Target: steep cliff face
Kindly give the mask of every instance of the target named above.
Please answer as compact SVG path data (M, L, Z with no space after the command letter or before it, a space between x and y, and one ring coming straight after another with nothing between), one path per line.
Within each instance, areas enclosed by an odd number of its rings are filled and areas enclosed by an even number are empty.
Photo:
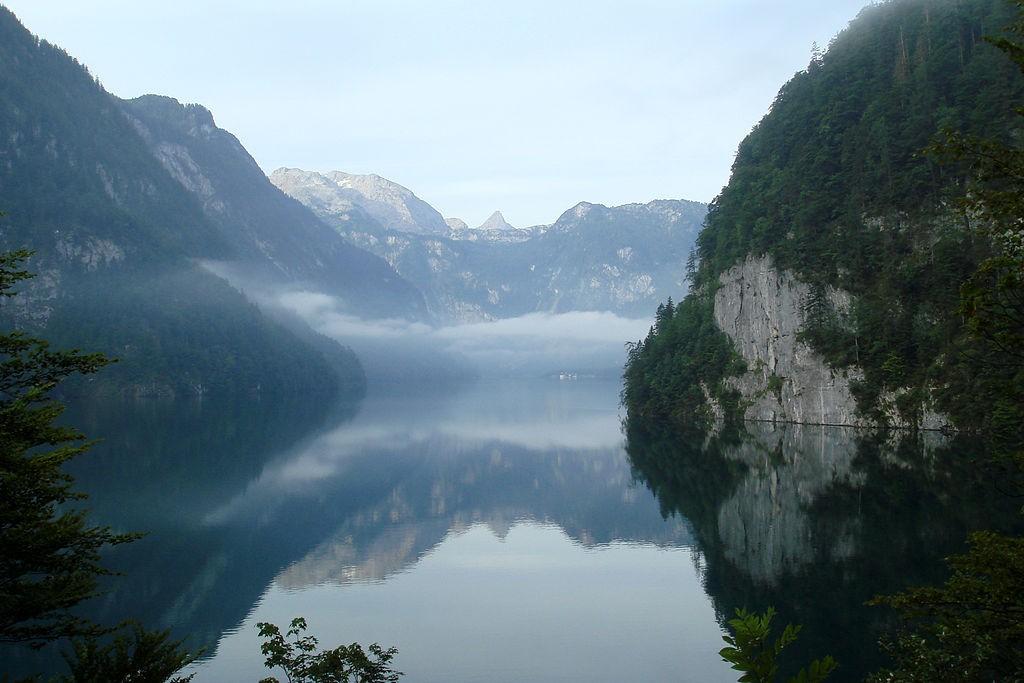
M714 296L714 318L716 326L726 333L747 365L747 371L740 376L727 378L724 383L739 392L745 420L852 426L869 426L875 423L860 412L851 390L851 382L863 380L863 373L855 367L838 369L830 366L824 358L798 338L804 323L804 310L811 293L811 287L789 271L777 269L770 256L751 256L719 275L720 287ZM890 392L882 398L880 407L889 425L900 428L942 429L950 420L926 406L911 415L902 415L896 407L899 392ZM829 307L843 315L849 314L852 297L842 290L827 286L825 293Z
M720 275L721 287L714 296L714 316L716 325L727 334L749 369L741 376L728 379L726 383L739 391L745 405L745 419L836 425L861 425L864 421L857 415L856 403L850 391L849 380L857 374L831 369L823 358L798 339L803 320L802 303L808 298L810 287L789 273L777 270L769 256L751 257ZM849 296L840 290L830 289L827 294L834 306L840 310L849 308Z

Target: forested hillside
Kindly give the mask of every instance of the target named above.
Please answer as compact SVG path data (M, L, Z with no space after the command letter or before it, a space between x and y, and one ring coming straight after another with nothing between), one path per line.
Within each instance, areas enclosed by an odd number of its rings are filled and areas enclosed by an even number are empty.
M872 421L920 422L922 411L940 411L943 419L961 426L979 425L991 411L992 377L962 369L964 324L960 309L960 287L994 251L976 216L959 203L972 176L968 162L926 152L952 131L1008 142L1022 134L1021 119L1013 109L1024 102L1024 79L1014 64L984 37L1001 33L1017 17L1013 3L988 0L947 1L895 0L867 7L828 47L781 89L770 111L739 146L730 181L713 203L698 242L697 290L677 307L662 306L653 333L633 347L627 368L624 398L633 414L671 414L684 419L709 414L709 408L738 414L758 397L745 389L743 376L760 375L760 394L813 391L819 387L786 387L795 381L742 358L721 323L724 307L740 307L752 273L773 271L778 288L800 293L797 344L807 345L826 361L835 383L854 397L859 414ZM770 324L751 344L773 344ZM726 283L736 301L724 302ZM745 263L747 280L738 279Z
M139 394L202 393L221 390L274 391L334 391L338 383L327 359L309 344L265 317L237 291L196 264L197 259L228 259L237 256L238 244L220 225L208 219L198 198L167 172L124 111L122 103L106 92L84 67L60 49L31 35L7 9L0 8L0 207L0 250L27 248L36 252L26 267L38 275L0 309L4 322L45 336L56 345L82 347L121 359L97 380L107 388ZM362 385L362 370L351 353L321 339L346 384Z

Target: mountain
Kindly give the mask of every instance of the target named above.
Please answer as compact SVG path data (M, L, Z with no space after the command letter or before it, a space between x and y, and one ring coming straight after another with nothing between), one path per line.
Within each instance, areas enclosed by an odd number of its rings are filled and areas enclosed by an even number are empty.
M973 0L946 4L921 0L894 0L869 6L812 63L783 86L769 112L739 146L728 185L714 201L698 243L699 266L693 292L678 306L660 306L654 331L630 352L624 397L631 415L669 415L685 420L728 415L754 420L934 428L947 425L979 427L995 413L1014 414L1013 406L993 407L994 386L1007 375L968 367L967 333L959 307L961 286L996 249L973 215L961 208L971 168L922 153L946 128L1001 141L1019 140L1023 127L1013 108L1024 100L1024 80L1015 65L983 38L1016 19L1013 4Z
M406 188L377 175L358 175L339 172L320 173L291 168L279 168L271 176L271 181L283 191L311 208L322 216L329 216L336 220L349 220L353 209L358 209L386 229L422 235L446 235L449 228L441 214Z
M485 231L494 230L499 230L503 231L508 230L514 230L514 227L507 222L500 211L495 211L486 221L476 229Z
M302 202L353 244L379 255L424 293L432 316L447 322L491 320L538 312L604 310L635 317L646 316L662 297L684 295L687 289L685 263L708 208L704 204L680 200L663 200L613 207L583 202L564 213L553 225L514 229L497 211L480 228L468 229L463 221L451 221L445 234L426 235L387 229L380 224L355 219L351 212L339 212L323 201L325 181L322 175L292 169L273 173L270 180Z
M645 317L650 314L651 304L665 296L683 297L687 290L685 263L707 211L706 204L683 200L657 200L642 204L633 204L611 207L583 202L563 213L555 223L532 239L512 248L514 252L527 255L534 273L540 272L537 290L540 309L558 312L573 310L606 310L632 317Z
M214 261L251 265L275 276L269 282L329 284L354 307L374 303L374 289L410 298L398 311L416 313L415 291L380 260L355 249L318 224L308 211L273 188L236 139L217 128L207 110L152 96L126 103L108 94L84 67L60 49L30 34L10 11L0 7L0 173L0 249L30 248L35 252L27 267L38 275L0 309L3 322L46 337L56 345L103 351L121 360L90 383L94 387L140 394L173 394L236 390L267 393L336 391L340 381L355 389L363 384L363 371L351 352L307 330L296 333L269 319L237 290L199 264Z
M271 283L312 288L339 298L347 310L364 317L403 317L422 320L425 310L421 295L407 282L400 278L383 260L345 242L301 204L283 193L269 181L234 135L217 127L211 113L200 105L183 105L169 97L149 95L121 102L131 122L165 170L200 202L204 214L230 249L232 266L267 285Z
M452 218L448 220L450 231L447 237L452 240L461 240L473 242L488 242L509 243L522 242L546 231L549 226L543 225L524 228L515 228L508 224L501 218L501 227L486 227L487 223L477 228L470 228L462 221L453 222Z

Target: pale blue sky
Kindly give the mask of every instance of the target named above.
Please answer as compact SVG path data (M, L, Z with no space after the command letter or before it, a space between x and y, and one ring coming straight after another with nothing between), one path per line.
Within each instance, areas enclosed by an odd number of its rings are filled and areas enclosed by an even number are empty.
M235 133L267 173L280 166L379 174L404 184L443 213L477 225L497 208L515 225L547 223L580 200L614 204L662 198L712 199L725 183L737 143L766 112L781 84L808 63L812 42L826 44L868 0L800 0L768 3L745 0L520 1L258 0L9 0L5 2L33 32L63 47L89 67L113 94L125 97L154 92L209 106L219 125Z

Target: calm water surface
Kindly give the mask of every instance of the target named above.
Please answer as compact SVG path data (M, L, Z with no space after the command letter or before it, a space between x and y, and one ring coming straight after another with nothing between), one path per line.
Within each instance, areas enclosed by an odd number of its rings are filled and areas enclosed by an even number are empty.
M148 402L75 408L68 419L107 441L76 465L79 485L91 494L95 518L119 529L148 531L146 539L112 553L108 562L125 574L111 581L109 594L89 605L90 616L108 623L130 616L152 626L168 627L210 649L196 670L196 681L255 681L265 676L255 623L304 616L323 645L360 641L399 647L395 664L408 681L733 681L737 679L719 657L722 618L738 607L778 607L782 618L806 625L796 658L832 653L844 664L839 680L854 680L879 663L874 642L891 624L886 614L862 604L874 594L942 577L941 557L957 550L970 528L987 526L1003 509L940 437L865 439L862 433L832 428L751 426L740 434L685 435L659 424L622 427L616 382L488 381L467 388L432 391L380 391L353 405L263 401Z

